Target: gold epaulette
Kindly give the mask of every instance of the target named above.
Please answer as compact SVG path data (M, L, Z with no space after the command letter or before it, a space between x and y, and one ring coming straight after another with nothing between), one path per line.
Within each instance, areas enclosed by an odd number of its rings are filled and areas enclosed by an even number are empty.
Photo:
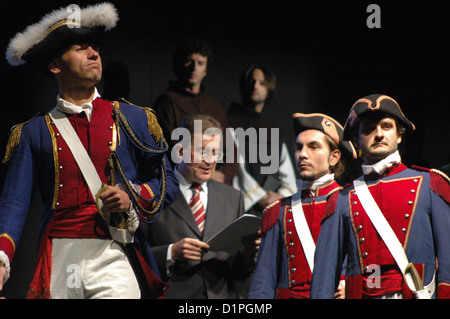
M22 129L24 125L25 125L31 121L39 115L41 113L39 113L31 119L23 123L18 124L14 126L11 128L9 136L5 154L2 163L6 165L12 157L15 149L18 145L20 141Z
M138 105L132 103L128 101L121 97L120 101L122 101L126 103L131 105L136 106L142 109L146 112L148 123L148 128L150 133L155 139L158 144L160 141L164 141L164 138L162 130L159 124L155 113L154 110L149 107L142 107Z

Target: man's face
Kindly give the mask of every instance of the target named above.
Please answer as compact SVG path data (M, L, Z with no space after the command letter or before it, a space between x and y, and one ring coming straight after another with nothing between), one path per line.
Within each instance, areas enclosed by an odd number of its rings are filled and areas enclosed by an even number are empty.
M58 75L63 81L69 81L75 85L80 84L94 85L100 81L102 76L102 63L98 48L96 46L88 44L75 44L70 47L60 58L53 61L50 65L51 72Z
M198 53L193 53L187 57L186 61L184 65L186 80L192 88L193 87L200 86L203 80L207 73L207 57L202 55Z
M187 179L192 182L195 182L200 184L209 180L215 171L218 158L221 156L221 135L206 135L199 133L194 133L190 148L185 150L190 152L190 162L182 161L178 167L178 171Z
M355 141L357 147L359 147L366 164L373 164L393 153L398 149L398 144L401 144L402 136L398 134L395 120L391 118L385 117L383 118L366 118L361 120L358 131L357 141Z
M263 71L257 68L253 70L252 77L251 94L250 98L255 104L258 103L264 102L266 100L268 93L268 89L265 81L265 77Z
M313 181L318 179L326 174L331 172L330 167L336 165L340 158L340 151L336 150L330 153L330 148L323 132L312 129L301 132L296 139L295 157L296 165L299 176L302 180Z

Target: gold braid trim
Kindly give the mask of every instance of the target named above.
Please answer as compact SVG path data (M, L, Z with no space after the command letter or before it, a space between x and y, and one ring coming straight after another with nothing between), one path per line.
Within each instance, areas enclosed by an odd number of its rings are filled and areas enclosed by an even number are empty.
M12 157L13 154L15 149L19 143L20 140L22 127L24 126L24 123L14 126L11 132L8 141L5 155L2 162L3 164L7 164Z
M48 113L44 117L49 131L52 143L53 156L54 160L54 170L55 178L54 189L54 193L52 207L53 210L56 210L58 201L60 180L60 166L59 162L58 149L55 132L53 128L53 122Z
M116 172L120 175L124 185L123 186L127 189L127 193L132 197L132 200L141 212L145 215L145 219L149 220L152 215L158 213L164 201L166 188L166 175L165 158L163 157L161 161L161 193L162 195L157 203L153 203L152 208L150 211L146 209L139 204L139 199L132 188L129 184L117 155L115 151L112 151L110 156L111 166L118 171ZM143 145L139 139L135 135L131 127L126 118L120 110L120 104L115 101L113 110L114 116L114 120L118 130L120 126L119 121L132 140L142 149L156 154L165 152L167 150L153 150ZM148 118L151 111L153 125L150 129L150 119L149 122L149 130L152 135L161 145L165 144L161 129L154 114L150 109L146 110L148 108L142 108L146 111ZM156 131L161 132L160 134L154 135Z
M327 199L336 192L343 190L343 187L338 187L329 192L326 196L326 200L329 200Z
M16 148L18 145L20 141L22 129L24 125L25 125L31 121L39 115L40 114L38 114L28 121L18 124L14 126L13 127L10 132L8 141L4 158L3 159L2 163L6 165L12 157Z
M133 199L133 201L138 208L145 216L145 220L150 220L150 216L154 215L159 211L164 200L165 196L161 196L158 202L152 205L152 210L150 211L146 209L139 204L139 199L131 186L127 181L125 174L122 168L115 152L111 152L111 158L117 166L117 170L121 177L124 182L123 186L127 189L128 193ZM161 193L165 195L166 183L166 179L164 163L162 163L161 166L162 172L161 176L162 182L162 189Z
M5 238L10 241L11 244L13 248L13 252L15 252L16 246L14 240L6 233L2 233L4 234L0 234L0 238L4 237Z
M154 138L157 143L159 143L164 140L164 138L162 130L159 124L155 113L154 110L148 107L142 107L134 104L122 98L120 100L128 104L136 106L142 109L146 112L148 123L148 128L150 133Z
M116 148L118 144L119 146L120 144L120 125L118 116L114 116L113 118L116 134L117 138L116 143ZM120 110L120 104L118 101L114 101L113 104L114 108L113 109L113 114L116 114L116 109L119 110Z
M132 129L126 118L123 114L119 109L120 108L113 108L113 110L115 117L115 121L120 122L122 123L125 129L133 140L136 143L143 149L156 153L162 153L166 151L164 150L158 151L149 149L149 148L142 144L139 140L134 134ZM165 141L166 140L162 139L160 145L162 145ZM163 134L159 135L162 136L162 135Z
M263 213L271 208L281 202L281 199L279 199L271 203L264 208Z

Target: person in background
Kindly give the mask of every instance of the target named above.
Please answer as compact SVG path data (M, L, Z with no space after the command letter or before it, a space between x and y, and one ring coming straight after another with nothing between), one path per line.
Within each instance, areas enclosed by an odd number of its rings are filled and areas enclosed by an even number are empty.
M173 70L178 80L169 82L169 87L155 101L153 106L164 134L168 141L170 151L176 142L178 137L172 138L172 133L181 123L186 116L193 114L205 114L213 117L219 121L224 130L223 135L224 139L223 144L227 146L225 130L228 126L226 115L221 104L214 98L205 93L205 89L204 80L210 69L213 59L213 54L211 48L203 39L197 38L187 38L178 45L173 57ZM211 177L215 180L231 185L234 176L237 174L238 168L236 161L228 161L218 164L218 168Z
M274 73L267 67L260 65L252 65L242 73L240 80L240 93L242 100L242 104L232 103L227 114L228 124L237 131L239 127L250 134L249 130L256 130L256 139L247 136L245 140L238 141L241 152L245 152L239 164L239 171L233 180L233 186L244 193L246 212L260 215L265 207L276 200L292 195L296 189L296 183L295 170L285 142L280 139L272 140L273 129L279 132L279 128L266 118L263 112L269 105L273 98L276 85L276 78ZM277 152L271 155L272 160L276 155L278 165L275 173L269 174L262 172L262 167L268 164L261 162L260 149ZM251 160L257 152L256 160Z

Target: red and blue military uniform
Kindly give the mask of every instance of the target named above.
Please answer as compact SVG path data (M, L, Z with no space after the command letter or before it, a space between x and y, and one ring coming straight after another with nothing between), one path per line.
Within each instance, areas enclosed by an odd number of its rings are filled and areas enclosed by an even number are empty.
M381 178L370 175L364 177L370 192L405 250L409 261L414 264L425 287L429 284L435 275L436 291L432 298L450 298L450 189L448 177L439 171L416 168L408 168L401 162ZM342 262L347 255L346 272L346 299L373 298L401 291L403 298L412 298L412 293L407 287L392 255L373 226L351 184L339 192L334 193L329 199L316 248L314 275L312 279L311 298L333 298L338 282ZM375 268L381 276L376 276Z
M292 196L275 202L266 208L263 214L262 231L262 240L258 254L257 264L249 292L249 299L285 299L289 298L304 299L310 298L311 271L305 255L297 232L294 223L292 209ZM315 189L314 195L308 190L303 190L301 196L303 210L314 241L316 242L321 231L321 223L328 195L338 190L340 186L333 180Z
M25 222L35 188L39 189L45 207L42 220L39 252L35 276L31 288L39 289L50 274L45 274L48 263L50 238L111 238L98 212L95 202L70 150L47 113L39 115L12 131L13 149L7 152L8 162L7 173L0 201L0 250L4 251L11 262ZM152 119L148 110L126 103L112 102L98 98L93 101L93 111L89 122L84 112L67 116L89 154L103 184L114 185L122 180L112 162L110 156L112 149L116 153L124 176L139 188L139 203L141 208L150 209L163 197L163 203L169 203L175 198L178 191L178 183L164 152L146 152L136 146L126 133L125 125L131 127L136 137L149 146L157 148L163 137L152 133ZM158 276L158 271L151 252L145 239L138 231L135 235L135 246L139 252L140 260L149 266L148 272ZM114 108L118 108L126 120L126 123L114 116ZM161 165L162 161L168 163L164 172ZM162 175L164 175L165 187L161 188Z

